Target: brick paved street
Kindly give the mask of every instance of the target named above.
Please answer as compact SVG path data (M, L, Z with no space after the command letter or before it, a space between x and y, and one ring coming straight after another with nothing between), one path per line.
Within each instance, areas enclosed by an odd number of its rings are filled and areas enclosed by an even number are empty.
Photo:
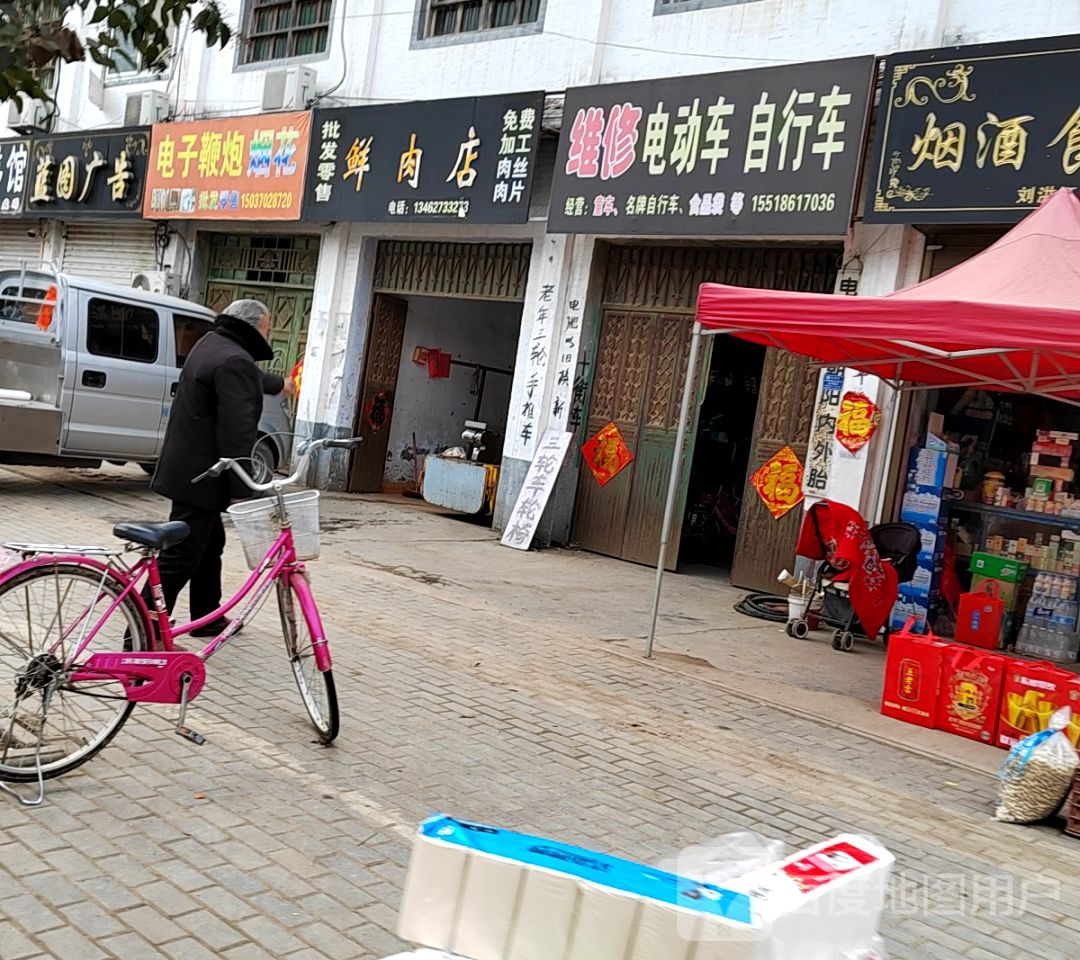
M885 931L892 957L1069 960L1080 956L1079 845L1053 830L999 825L990 819L999 751L877 719L871 706L880 650L839 657L824 644L799 645L731 612L732 593L707 581L674 578L656 663L639 657L650 571L563 551L519 555L499 547L488 530L399 504L336 498L325 503L324 558L313 566L315 590L330 628L343 713L343 734L332 750L313 744L269 610L210 665L208 685L188 718L209 740L199 749L170 733L168 709L141 706L112 745L79 772L52 784L45 805L32 810L0 799L0 958L114 959L341 960L384 956L401 946L392 934L411 835L417 822L435 810L475 818L648 861L731 830L749 827L799 846L842 830L868 831L886 843L899 859ZM112 521L162 515L137 470L73 471L0 468L0 539L107 541ZM230 543L227 568L232 585L243 569L237 545Z

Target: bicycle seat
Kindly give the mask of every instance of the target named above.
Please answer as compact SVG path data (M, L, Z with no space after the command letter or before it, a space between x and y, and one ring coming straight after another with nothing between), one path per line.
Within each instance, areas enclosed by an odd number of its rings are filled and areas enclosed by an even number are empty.
M136 522L120 522L113 527L113 535L123 540L160 550L179 543L189 535L190 529L187 523L179 521L155 522Z

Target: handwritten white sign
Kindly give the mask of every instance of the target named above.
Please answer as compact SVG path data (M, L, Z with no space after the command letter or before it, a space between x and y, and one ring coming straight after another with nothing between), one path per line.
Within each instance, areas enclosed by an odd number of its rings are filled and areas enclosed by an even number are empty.
M543 435L501 539L502 545L521 550L527 550L531 544L543 513L552 492L572 437L571 433L560 430L548 430Z

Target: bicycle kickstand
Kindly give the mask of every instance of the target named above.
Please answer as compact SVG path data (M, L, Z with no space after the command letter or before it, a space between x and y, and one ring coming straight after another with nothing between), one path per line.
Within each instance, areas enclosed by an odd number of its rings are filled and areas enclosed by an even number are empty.
M185 725L186 714L189 703L189 693L192 677L190 673L185 672L181 677L181 690L180 709L175 733L193 743L200 746L205 744L206 738L196 731Z

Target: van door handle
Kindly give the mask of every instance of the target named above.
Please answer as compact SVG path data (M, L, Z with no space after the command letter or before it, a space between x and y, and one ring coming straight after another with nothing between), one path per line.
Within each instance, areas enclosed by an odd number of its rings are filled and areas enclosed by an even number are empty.
M82 373L81 382L83 386L95 388L105 388L107 380L105 372L87 370Z
M170 385L170 397L175 398L177 393L178 385L178 380Z

